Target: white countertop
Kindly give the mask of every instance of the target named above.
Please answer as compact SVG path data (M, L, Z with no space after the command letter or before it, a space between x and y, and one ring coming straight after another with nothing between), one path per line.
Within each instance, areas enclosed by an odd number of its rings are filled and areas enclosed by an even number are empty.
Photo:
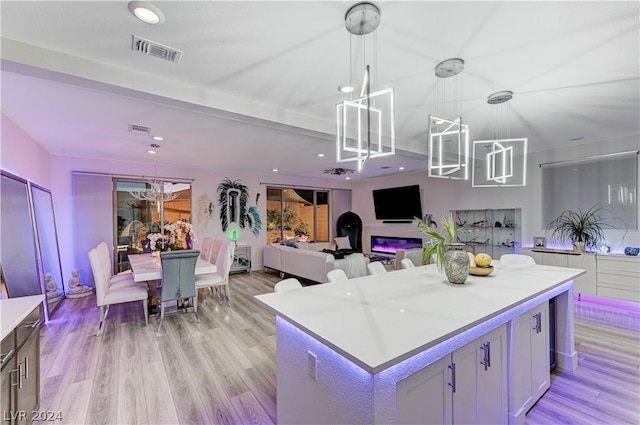
M450 284L434 266L419 267L363 277L342 282L321 284L290 291L257 295L256 300L313 337L321 341L352 361L371 371L379 371L443 341L486 320L565 283L584 273L584 270L538 265L523 269L503 269L498 262L494 262L495 268L492 274L486 277L470 276L464 285Z
M0 300L0 328L1 332L0 336L0 340L3 339L13 331L28 314L44 300L44 295L34 295L32 296L20 297L16 298Z

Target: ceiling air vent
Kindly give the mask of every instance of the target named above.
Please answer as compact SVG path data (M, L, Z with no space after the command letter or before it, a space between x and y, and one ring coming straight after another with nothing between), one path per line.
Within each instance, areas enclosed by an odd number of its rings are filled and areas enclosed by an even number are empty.
M151 130L150 128L145 126L133 124L129 124L129 132L136 134L147 135L149 135Z
M181 51L163 45L140 37L132 34L132 50L148 55L157 57L173 63L179 63L181 59L182 53Z

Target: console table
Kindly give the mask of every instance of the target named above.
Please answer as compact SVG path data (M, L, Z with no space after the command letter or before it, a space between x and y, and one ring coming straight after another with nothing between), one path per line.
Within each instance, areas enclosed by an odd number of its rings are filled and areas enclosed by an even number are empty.
M414 423L418 422L459 423L471 421L490 423L524 423L525 413L550 385L547 302L555 296L557 312L556 328L558 368L572 370L577 366L573 329L573 279L583 274L583 270L538 265L525 269L504 269L496 262L494 273L487 277L470 276L464 285L449 284L433 265L362 277L335 284L316 285L295 290L256 296L257 301L276 314L277 378L277 414L279 423ZM470 412L479 415L475 419L464 416Z

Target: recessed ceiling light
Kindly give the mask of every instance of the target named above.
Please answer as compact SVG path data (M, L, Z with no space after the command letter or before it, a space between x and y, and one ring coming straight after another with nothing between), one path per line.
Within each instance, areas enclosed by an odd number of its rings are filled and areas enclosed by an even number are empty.
M403 170L406 168L402 166L398 168L400 169L398 170Z
M338 88L339 91L343 93L350 93L354 91L354 87L353 86L345 85L339 85Z
M350 180L350 177L347 177L344 179L349 180Z
M326 155L322 153L318 153L317 156L319 157L323 157Z
M275 167L272 171L277 173L278 171L277 167L276 169Z
M153 136L153 140L159 141L163 141L164 139L163 137L159 136Z
M163 12L158 8L154 5L148 2L144 1L132 1L128 3L128 8L131 13L137 18L142 21L149 24L156 24L164 22L165 18Z
M155 154L157 153L157 149L160 147L159 145L154 143L155 144L150 144L150 148L148 149L148 153L151 154Z

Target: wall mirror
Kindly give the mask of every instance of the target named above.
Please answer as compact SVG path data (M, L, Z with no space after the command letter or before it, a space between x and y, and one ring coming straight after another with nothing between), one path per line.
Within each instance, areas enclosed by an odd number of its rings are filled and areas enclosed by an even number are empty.
M0 261L2 281L3 295L10 298L43 294L38 266L34 227L32 221L27 181L2 171L1 176L0 192L2 200L0 204Z
M31 182L30 184L36 232L36 240L39 250L41 258L43 286L46 296L49 317L55 311L64 297L65 293L65 288L62 273L52 196L50 191Z

